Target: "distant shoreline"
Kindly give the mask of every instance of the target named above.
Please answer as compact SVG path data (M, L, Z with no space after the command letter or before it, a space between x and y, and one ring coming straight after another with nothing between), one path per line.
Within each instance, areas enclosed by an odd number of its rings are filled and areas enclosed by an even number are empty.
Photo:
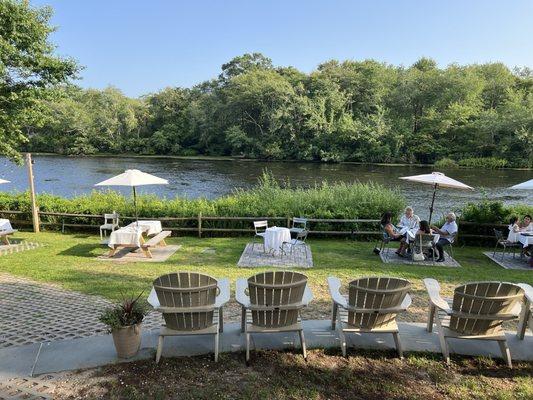
M435 164L403 163L378 163L364 162L346 161L335 163L328 163L320 161L298 160L276 160L248 158L233 156L210 156L202 155L188 156L166 155L144 155L123 153L119 154L103 153L79 156L81 155L71 156L57 153L35 152L31 155L38 156L51 156L73 158L128 158L151 159L173 159L182 160L205 161L230 161L253 162L258 162L305 163L315 164L364 165L390 167L433 167ZM524 167L520 168L516 167L505 167L496 169L517 170L528 171L533 169ZM463 170L474 169L469 167L455 167L451 168L445 168L446 170L451 169L459 169ZM492 170L489 168L480 168L484 170Z

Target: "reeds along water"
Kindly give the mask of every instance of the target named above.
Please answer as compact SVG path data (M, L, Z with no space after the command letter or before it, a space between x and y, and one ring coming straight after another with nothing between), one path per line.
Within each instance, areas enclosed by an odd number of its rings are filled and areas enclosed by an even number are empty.
M247 190L235 190L232 194L212 200L202 199L189 199L177 197L172 199L162 198L152 195L143 195L138 197L138 206L139 216L146 218L180 217L212 216L259 217L277 216L282 217L302 216L310 218L333 219L378 219L383 212L389 210L398 215L405 205L405 200L399 191L371 183L333 183L323 182L312 187L292 187L288 182L278 183L270 174L265 173L256 186ZM47 194L38 195L38 203L41 211L99 215L115 210L122 215L133 215L133 204L129 197L113 191L95 191L90 194L69 198L64 198ZM27 193L0 193L0 210L31 210ZM216 226L222 228L250 228L250 221L206 221L207 226ZM43 216L43 222L57 222L57 216ZM86 218L74 217L73 223L89 223Z

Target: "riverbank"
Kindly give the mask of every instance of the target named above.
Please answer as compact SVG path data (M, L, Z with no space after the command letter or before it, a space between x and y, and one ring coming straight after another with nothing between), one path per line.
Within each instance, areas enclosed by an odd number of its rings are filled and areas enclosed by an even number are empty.
M281 163L298 163L321 164L328 165L328 164L369 166L392 167L432 167L437 168L435 164L405 163L380 163L347 161L335 162L325 162L317 160L280 160L253 158L249 158L237 156L215 156L199 155L189 156L167 155L149 155L129 153L116 154L108 153L103 153L79 156L81 155L72 156L55 153L34 152L32 155L37 156L50 156L74 158L124 158L153 159L158 159L204 161L231 161L248 162ZM533 168L520 167L504 167L496 169L508 170L527 171L533 170ZM453 167L446 167L445 170L461 169L472 169L475 167L458 166ZM494 168L485 168L491 170Z

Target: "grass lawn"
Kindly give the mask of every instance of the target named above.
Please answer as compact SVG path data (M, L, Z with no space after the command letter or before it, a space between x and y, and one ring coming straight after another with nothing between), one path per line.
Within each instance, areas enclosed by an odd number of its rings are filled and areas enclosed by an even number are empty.
M249 238L214 238L174 237L169 242L183 245L168 261L161 263L120 263L97 260L97 256L107 251L99 242L97 235L52 233L48 232L38 234L21 232L16 237L44 244L42 248L0 257L0 271L41 281L59 284L65 288L102 296L112 299L119 299L123 294L150 290L153 279L162 274L178 270L193 270L209 274L215 277L228 277L234 282L236 278L249 276L261 269L238 268L236 264ZM456 247L455 254L462 268L450 268L437 266L415 266L384 264L379 257L372 253L373 243L352 241L345 239L309 240L312 249L315 267L303 272L308 274L315 299L304 318L324 318L329 314L331 305L327 288L326 277L336 275L346 283L353 278L371 275L391 275L409 279L414 285L414 302L409 312L400 318L407 320L424 321L427 307L427 298L421 280L426 277L437 278L442 284L445 294L451 295L453 287L463 282L481 280L500 280L533 284L533 271L504 270L482 254L483 248L469 247ZM207 248L215 248L215 252L201 252Z

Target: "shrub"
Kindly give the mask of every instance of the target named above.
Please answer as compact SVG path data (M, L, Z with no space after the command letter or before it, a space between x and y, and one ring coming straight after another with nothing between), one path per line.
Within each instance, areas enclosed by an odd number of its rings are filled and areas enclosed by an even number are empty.
M459 166L467 168L486 168L491 169L504 168L508 166L508 160L492 157L478 157L476 158L469 158L463 159L459 161Z
M439 160L433 165L438 168L453 168L458 166L457 162L455 160L448 158L444 158Z
M507 224L512 216L520 217L519 218L526 214L533 214L533 206L524 204L505 206L501 201L494 201L486 200L479 203L468 203L463 210L461 219L464 221L480 223L497 224Z
M238 189L231 194L214 200L181 198L177 197L172 199L160 198L154 195L138 195L138 214L140 218L195 217L201 213L204 217L214 216L243 217L280 217L284 218L296 216L321 219L379 219L384 210L399 214L405 205L405 200L398 190L386 188L382 185L371 183L333 183L324 182L308 188L293 187L287 182L279 184L270 173L264 173L257 186L246 190ZM114 191L94 192L90 194L74 197L69 199L47 194L38 195L38 204L42 212L55 212L100 215L114 210L123 216L134 216L134 210L131 198ZM31 208L28 193L0 193L0 210L20 210L29 212ZM202 223L205 228L250 228L250 222L242 221L206 221ZM82 217L74 217L67 222L83 224L94 224L94 220ZM63 217L43 216L42 222L61 222ZM196 226L194 221L180 223L179 227L192 227ZM164 223L170 227L172 223ZM356 225L347 228L356 228Z

